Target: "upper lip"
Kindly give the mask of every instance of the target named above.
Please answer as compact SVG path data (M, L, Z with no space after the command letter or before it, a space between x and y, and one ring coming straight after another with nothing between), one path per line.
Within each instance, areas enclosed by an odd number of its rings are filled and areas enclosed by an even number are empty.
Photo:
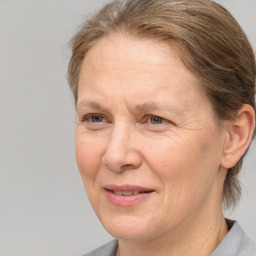
M155 190L153 189L144 187L133 185L118 185L110 184L112 185L107 185L103 187L106 189L112 191L137 191L142 192L140 191L146 192L150 192Z

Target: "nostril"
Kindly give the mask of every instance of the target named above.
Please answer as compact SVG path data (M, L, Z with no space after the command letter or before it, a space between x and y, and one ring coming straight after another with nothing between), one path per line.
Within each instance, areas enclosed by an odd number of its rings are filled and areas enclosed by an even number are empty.
M118 160L117 156L115 156L113 157L108 154L105 154L103 157L102 161L105 166L109 169L113 171L119 172L122 171L124 165L126 165L122 162L121 158L119 159Z
M112 134L112 136L107 147L102 159L103 164L110 170L119 172L122 171L129 169L134 169L138 168L141 164L142 161L141 154L135 149L136 143L132 143L131 141L127 140L127 136L125 136L123 132L121 134L119 133Z

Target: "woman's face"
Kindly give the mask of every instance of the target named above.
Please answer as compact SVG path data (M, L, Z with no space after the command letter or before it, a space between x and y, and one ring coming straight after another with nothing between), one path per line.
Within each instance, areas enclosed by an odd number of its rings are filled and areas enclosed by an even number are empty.
M211 215L220 209L222 188L225 175L220 165L221 161L224 142L224 132L217 128L211 104L200 88L199 81L184 65L174 49L166 44L155 41L138 39L130 39L116 35L99 40L90 50L83 61L79 82L77 110L76 150L78 166L90 201L94 210L104 226L113 236L120 239L145 240L155 239L181 230L189 225L196 225L206 217Z

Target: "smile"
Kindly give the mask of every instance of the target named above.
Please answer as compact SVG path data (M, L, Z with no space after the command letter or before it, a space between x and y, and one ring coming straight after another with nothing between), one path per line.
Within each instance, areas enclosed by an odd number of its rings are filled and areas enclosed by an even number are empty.
M104 188L106 197L109 202L114 205L124 207L133 206L137 205L137 204L149 199L151 196L155 194L155 190L150 189L148 188L144 188L136 186L127 185L123 186L109 185Z

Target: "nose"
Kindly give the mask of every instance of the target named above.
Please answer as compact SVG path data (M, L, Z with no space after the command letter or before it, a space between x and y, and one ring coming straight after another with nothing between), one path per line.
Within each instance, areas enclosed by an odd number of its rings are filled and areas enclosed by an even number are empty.
M129 129L122 127L115 127L112 131L107 147L102 159L103 164L109 169L116 172L120 172L129 169L136 169L140 166L142 162L142 158L141 154L136 147L139 144L134 135L135 131L133 132Z

